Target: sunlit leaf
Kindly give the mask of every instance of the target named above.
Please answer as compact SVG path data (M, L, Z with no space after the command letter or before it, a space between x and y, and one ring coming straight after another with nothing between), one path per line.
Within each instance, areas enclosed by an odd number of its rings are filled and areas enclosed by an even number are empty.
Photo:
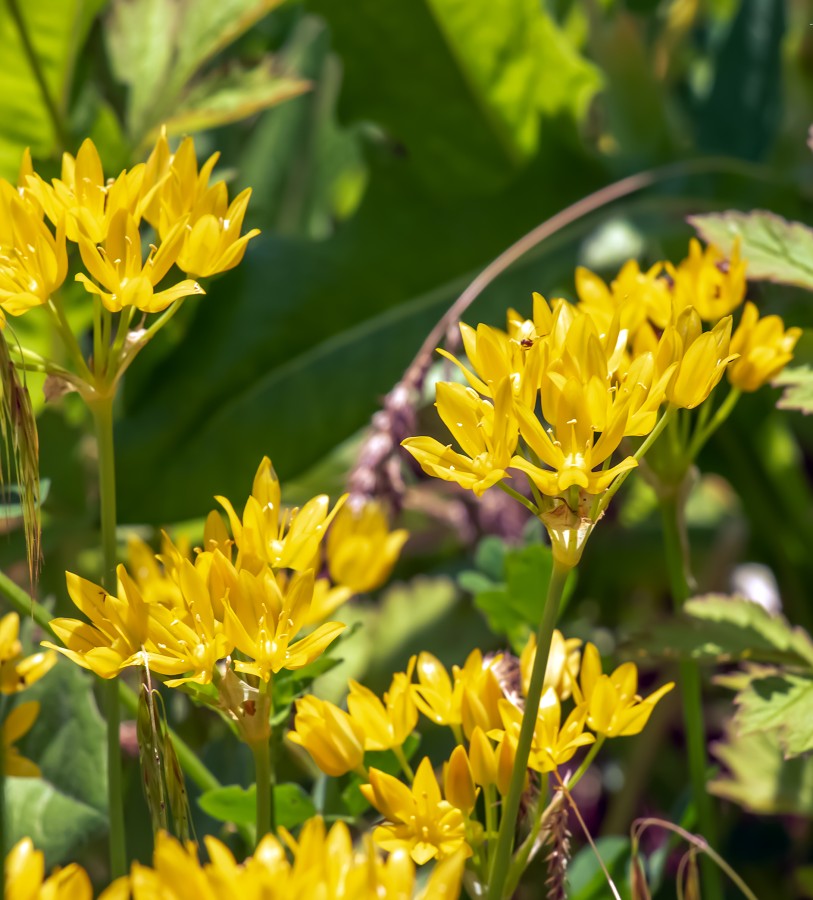
M747 277L753 280L764 280L801 287L813 290L813 229L797 222L790 222L779 216L763 210L745 213L736 211L690 216L689 221L705 241L716 244L725 252L730 252L735 239L739 238L741 255L748 260Z
M738 735L743 736L756 733L773 733L786 758L794 757L813 749L813 673L799 673L778 670L774 672L755 675L744 689L737 694L735 701L738 707L734 722Z
M784 388L783 394L777 403L778 408L800 411L805 414L813 413L813 369L809 366L801 366L784 370L773 382L773 386L780 386Z
M216 820L241 825L253 825L256 820L256 787L243 788L237 785L231 785L210 790L201 795L197 800L202 810ZM311 799L299 784L287 783L274 786L274 806L277 825L289 829L294 828L316 813L315 807Z

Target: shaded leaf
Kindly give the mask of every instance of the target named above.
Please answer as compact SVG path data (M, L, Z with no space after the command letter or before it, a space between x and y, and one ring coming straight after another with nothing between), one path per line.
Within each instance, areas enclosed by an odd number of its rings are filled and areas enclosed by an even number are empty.
M60 661L53 671L26 691L26 700L38 700L42 707L33 728L20 744L21 753L38 763L43 778L31 779L8 779L6 786L7 839L11 845L26 835L32 837L37 848L44 851L47 868L68 861L81 845L104 832L107 822L105 728L92 694L92 679L75 665Z
M738 708L734 721L738 734L744 736L756 733L773 733L786 758L797 756L813 748L813 673L776 672L752 677L747 686L737 694L735 701Z
M216 820L241 825L253 825L256 820L256 786L245 788L235 785L230 785L204 792L198 799L198 803L203 811ZM311 799L299 784L287 783L274 786L274 805L277 825L289 829L294 828L316 813L315 807Z
M777 404L780 409L795 410L809 415L813 410L813 369L809 366L801 366L785 370L773 380L772 385L784 387L783 393Z
M744 736L736 732L733 725L729 725L725 740L712 745L712 753L728 770L707 783L709 791L716 796L731 801L752 812L772 815L785 814L813 817L813 755L786 759L774 733L755 732Z
M785 0L742 0L731 28L714 63L715 71L713 86L698 113L698 143L704 151L733 155L753 160L761 158L770 146L780 121L781 111L781 47L786 25Z
M746 213L735 211L690 216L688 220L697 230L703 240L717 245L725 252L730 252L735 238L739 238L741 255L748 260L747 277L753 280L764 280L801 287L813 290L813 230L798 222L790 222L764 209Z
M803 629L790 625L784 617L770 614L762 606L743 598L711 594L690 599L685 605L682 616L658 625L645 638L635 641L635 645L649 653L669 658L689 658L704 662L759 661L809 667L813 666L813 640Z
M592 848L584 845L573 858L568 869L568 900L603 900L611 894L606 878ZM617 836L599 837L595 842L597 850L623 899L631 896L628 881L628 871L631 854L631 843L629 837Z

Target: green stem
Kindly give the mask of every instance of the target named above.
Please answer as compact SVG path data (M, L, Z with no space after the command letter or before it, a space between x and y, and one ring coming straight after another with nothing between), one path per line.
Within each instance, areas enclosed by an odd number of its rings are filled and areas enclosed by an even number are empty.
M600 734L590 748L582 763L572 777L568 780L567 785L569 791L572 791L575 785L579 782L590 766L603 745L607 735Z
M705 444L712 435L725 421L733 410L741 395L741 391L737 388L732 387L713 417L707 425L703 424L702 420L698 421L698 426L689 446L688 457L693 462Z
M94 380L77 341L58 298L52 297L48 303L48 307L67 351L73 359L81 378L89 384L92 384Z
M507 877L505 895L509 897L513 896L528 865L531 854L538 840L543 825L554 808L553 802L547 804L548 790L548 777L546 774L541 786L534 813L533 823L530 832L512 860Z
M27 26L20 10L17 0L6 0L6 4L18 30L23 51L39 88L43 102L53 126L56 138L60 147L63 151L69 149L70 143L61 114L51 94L39 59L30 37Z
M395 756L404 774L411 783L413 783L415 778L414 772L407 759L402 746L395 746L392 749Z
M106 397L91 404L98 445L98 455L103 571L102 585L107 592L113 595L117 593L116 563L117 559L116 526L115 465L114 449L112 397ZM107 726L108 798L110 825L110 863L113 879L125 875L127 870L120 736L120 711L118 686L115 679L103 681L103 692Z
M706 786L707 754L700 674L697 664L690 660L683 660L679 666L691 788L699 829L708 843L714 847L718 841L715 813ZM687 577L687 562L684 551L687 546L683 532L680 503L676 497L660 499L664 536L665 552L673 603L677 612L682 608L690 593ZM718 869L705 856L701 868L704 900L722 900L722 886Z
M538 508L529 500L517 491L501 481L497 483L497 486L507 494L519 502L529 510L534 516L538 516L539 512Z
M5 857L7 850L5 803L5 744L3 732L5 725L6 709L5 697L0 697L0 886L5 887Z
M251 745L255 766L256 792L256 839L258 844L266 834L276 830L273 799L274 781L274 774L271 762L271 748L269 740L261 740Z
M508 793L504 801L495 855L492 862L487 895L488 900L503 900L510 865L518 814L542 692L552 637L562 594L570 569L554 559L545 605L536 636L536 652L529 685Z

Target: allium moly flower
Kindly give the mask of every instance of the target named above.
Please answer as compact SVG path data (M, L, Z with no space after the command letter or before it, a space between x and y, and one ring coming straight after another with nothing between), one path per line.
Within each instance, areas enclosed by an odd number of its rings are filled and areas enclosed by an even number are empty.
M750 302L746 302L741 320L731 339L731 353L740 355L728 367L727 374L730 384L743 392L755 391L775 377L793 357L793 350L802 333L802 329L795 327L785 329L783 320L778 315L771 315L760 318L756 306Z
M508 793L515 760L515 742L508 740L503 740L495 747L482 728L475 727L470 736L468 756L474 783L484 788L495 785L503 796Z
M221 495L215 498L226 511L239 552L239 565L257 570L266 564L275 569L288 568L302 571L313 567L316 554L329 526L346 498L342 496L331 511L327 495L319 495L298 508L282 507L280 485L269 458L264 456L255 476L251 494L245 506L242 519L236 513L230 501Z
M589 642L585 647L582 661L578 694L578 701L586 707L587 725L598 734L613 737L639 734L645 726L657 702L674 687L674 682L669 682L644 699L637 694L638 682L637 667L632 663L625 663L616 668L610 675L603 674L601 659L596 646Z
M42 852L35 849L31 838L23 838L9 851L5 861L5 900L92 900L93 894L91 882L85 870L75 863L55 871L46 879L44 857ZM111 887L100 896L99 900L118 900Z
M508 476L506 470L510 463L518 439L510 381L505 379L493 388L494 404L482 398L472 389L456 383L438 383L436 404L439 415L463 451L463 455L430 437L415 437L406 439L401 444L418 462L426 473L447 481L455 482L481 496L487 489Z
M385 750L401 747L416 727L418 714L412 691L411 682L416 660L413 656L409 662L406 672L395 673L388 691L384 694L383 701L367 688L352 679L348 682L350 689L347 699L348 710L354 721L363 730L365 750Z
M571 695L579 673L582 641L574 638L565 639L559 630L555 628L552 637L543 685L543 689L553 688L561 701L567 700ZM536 637L532 633L520 656L520 665L523 693L527 694L536 653Z
M673 282L674 309L679 312L688 307L693 307L704 321L715 323L735 310L744 301L746 289L746 261L740 258L739 242L735 241L729 260L716 246L710 245L703 249L699 241L693 238L690 242L689 255L677 267L666 262L666 269Z
M52 652L38 653L26 657L22 657L22 645L19 639L20 618L16 612L11 612L0 618L0 693L9 694L17 692L31 685L45 675L56 663L56 654Z
M112 312L118 312L130 305L146 313L160 312L182 297L205 293L197 281L186 279L160 291L154 290L176 261L184 236L182 222L175 226L157 248L152 245L145 261L142 252L141 238L137 221L128 209L122 208L115 212L110 222L104 241L98 245L82 233L78 234L78 244L83 262L91 278L81 272L76 275L76 280L82 283L88 292L99 296L105 307Z
M16 706L9 712L2 724L3 760L4 771L7 776L28 777L37 777L41 774L39 768L35 763L21 755L14 744L31 729L39 713L40 705L37 701L29 701Z
M552 771L571 759L579 748L594 743L594 735L584 732L587 710L583 705L577 705L562 724L561 702L553 688L548 688L543 695L539 707L528 765L530 769L543 773ZM504 727L493 731L488 735L498 741L510 741L515 749L518 741L523 712L507 699L499 703Z
M33 307L47 303L50 296L64 283L68 267L64 225L60 222L54 236L40 216L7 182L0 180L0 328L5 322L4 314L18 316Z
M283 595L271 569L267 568L256 576L243 569L239 574L238 589L224 600L225 617L224 629L231 642L248 659L235 659L234 666L237 671L255 675L268 682L272 675L283 669L301 669L318 658L346 627L338 622L325 623L297 641L299 635L308 619L314 583L312 570L295 574Z
M388 821L374 830L373 839L382 849L389 851L406 850L416 864L422 865L432 859L444 859L461 850L468 856L472 853L466 842L465 817L461 811L443 798L429 758L425 757L419 765L411 789L395 778L374 768L369 771L370 784L360 786L364 796Z
M403 529L390 531L386 513L381 504L370 500L359 508L346 504L339 510L328 532L326 543L326 558L331 577L336 584L350 588L355 593L367 592L382 586L388 578L408 537L408 532Z
M385 861L369 843L360 848L354 847L348 827L340 821L327 830L321 817L314 817L304 823L297 839L281 828L281 840L271 835L264 836L252 856L239 864L224 843L208 836L204 839L209 862L201 865L195 844L183 845L163 831L157 835L152 868L135 863L129 878L122 879L126 891L104 900L123 900L132 893L133 900L219 900L226 897L244 897L259 900L287 900L292 897L352 900L379 900L386 897L403 900L455 900L459 895L465 857L461 853L452 855L435 867L423 892L415 893L415 867L405 850L393 852Z
M337 777L362 767L364 756L364 732L360 725L354 721L350 715L331 703L319 699L312 695L308 695L296 701L296 711L293 730L286 735L291 742L303 747L310 755L321 771L332 777Z

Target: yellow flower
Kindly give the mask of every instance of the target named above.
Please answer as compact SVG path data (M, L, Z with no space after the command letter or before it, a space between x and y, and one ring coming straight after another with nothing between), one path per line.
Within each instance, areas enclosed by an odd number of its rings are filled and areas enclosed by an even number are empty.
M571 759L578 749L594 742L594 736L584 732L587 711L583 704L573 709L563 725L561 721L561 703L554 689L549 687L542 697L537 716L528 767L541 773L552 771ZM489 736L499 741L510 741L515 753L521 726L523 713L511 701L504 700L499 704L503 722L503 730L492 731Z
M68 267L64 224L60 221L54 236L36 211L5 181L0 182L0 328L5 322L4 313L17 316L35 306L45 304L51 296L64 282Z
M287 509L281 505L280 485L269 458L264 456L256 473L251 494L245 506L242 519L238 516L229 500L219 496L215 498L227 513L239 554L239 565L257 570L267 563L273 568L291 568L299 571L312 568L320 543L333 519L346 499L346 494L339 499L333 509L329 511L329 498L323 494L309 500L302 508Z
M483 729L475 727L469 739L469 758L473 779L476 784L484 788L495 785L503 796L508 793L510 782L514 767L515 751L515 742L508 740L502 740L495 749Z
M58 651L79 665L94 672L104 678L114 678L124 667L139 663L141 650L148 638L148 609L139 591L128 577L123 567L119 565L118 574L122 589L120 598L110 595L102 588L72 573L66 573L68 593L77 608L90 619L92 624L69 618L54 618L49 625L65 646L61 647L46 641L42 642L44 646Z
M83 262L91 277L79 272L76 276L88 292L99 296L106 308L113 312L120 312L123 307L131 306L148 313L163 311L175 301L185 296L205 293L194 280L185 280L157 293L154 289L176 261L184 235L182 222L168 233L158 248L152 246L145 262L142 253L141 239L137 221L127 209L121 208L112 217L102 246L98 246L81 232L78 237L79 248Z
M676 323L665 331L656 355L656 364L665 369L674 362L678 362L678 368L666 391L667 400L676 407L691 409L705 401L721 379L729 363L736 358L736 354L729 354L732 323L731 317L727 316L719 321L711 331L703 332L698 313L692 308L686 308L679 316Z
M745 274L747 262L741 259L739 253L739 242L735 240L730 260L726 260L725 255L716 247L710 244L704 251L697 239L691 239L689 249L689 255L676 267L666 262L666 269L673 282L674 307L678 313L687 307L694 307L703 320L715 323L736 309L744 300L747 285Z
M14 707L8 714L2 725L3 757L4 771L7 776L28 777L40 777L40 768L33 762L22 756L14 744L31 729L40 711L40 703L35 701L30 701Z
M362 767L364 755L364 730L345 712L331 703L320 700L311 694L296 701L296 712L293 730L288 733L288 739L293 743L305 748L319 768L329 776L336 777Z
M127 211L139 218L138 207L145 167L140 164L128 172L124 170L114 181L108 182L105 178L99 154L93 142L87 138L81 146L76 158L67 153L63 154L61 177L48 184L33 172L25 177L25 193L35 199L55 226L63 226L70 241L77 242L82 234L94 243L105 241L112 220L119 211Z
M577 680L580 662L582 641L574 638L565 640L559 630L555 629L553 633L543 685L543 690L552 687L562 702L571 697L573 686ZM532 669L536 654L536 637L532 633L520 656L520 665L523 694L527 694Z
M403 440L402 445L416 459L427 474L457 483L480 496L490 487L508 476L506 471L517 443L516 419L514 415L510 381L506 378L494 388L494 405L480 397L474 390L455 383L438 383L436 407L439 415L459 444L465 456L429 437L416 437Z
M23 838L9 852L5 861L5 900L92 900L93 896L92 885L85 871L75 863L57 870L46 879L43 853L36 850L30 838ZM106 890L99 900L106 898L113 900L113 894Z
M632 663L623 663L610 675L603 674L601 659L597 649L591 642L584 649L580 678L579 702L586 705L588 726L598 734L613 737L638 734L646 724L657 702L674 687L674 681L664 685L644 700L637 694L638 674L636 666Z
M370 784L361 786L361 790L366 798L389 821L375 829L373 837L378 845L389 852L406 849L415 863L422 865L434 858L441 860L461 850L467 855L471 855L465 836L465 819L462 812L443 798L430 761L426 756L418 767L411 790L397 779L376 769L369 771Z
M771 315L760 318L756 306L750 302L746 302L740 322L731 339L731 353L740 355L728 366L728 379L733 386L744 392L753 392L776 376L793 357L793 350L802 333L800 328L793 327L785 330L783 321L779 316Z
M403 528L390 532L385 511L379 503L370 500L359 509L345 504L336 516L328 533L326 544L326 558L331 577L335 583L348 587L355 593L363 593L376 589L385 583L393 568L408 537L408 532Z
M473 811L478 793L476 789L472 770L466 750L461 744L454 748L448 761L443 766L444 795L447 801L468 815Z
M283 595L271 569L267 568L256 577L243 569L239 575L239 589L224 600L225 617L224 624L225 632L233 646L237 647L249 660L234 660L235 671L256 675L267 682L272 675L283 669L301 669L319 657L346 627L336 622L325 623L300 640L295 640L307 621L313 593L313 570L295 574Z
M56 654L52 652L34 654L24 658L22 656L22 645L19 639L19 614L12 612L0 618L0 692L4 694L15 693L31 685L45 675L56 664Z
M372 691L351 679L349 683L350 690L347 699L347 704L350 715L361 728L364 734L365 750L384 750L401 747L416 727L418 714L410 684L415 665L415 657L411 657L406 672L394 673L389 690L384 694L383 703Z
M204 277L229 270L242 261L248 241L260 233L256 228L241 237L240 232L251 193L250 189L243 190L229 205L226 186L222 181L209 186L209 178L220 154L214 153L199 170L192 137L184 138L175 154L170 153L166 135L161 133L147 163L144 190L152 190L145 203L145 216L156 228L164 240L179 222L184 222L184 240L178 259L178 266L189 275Z

